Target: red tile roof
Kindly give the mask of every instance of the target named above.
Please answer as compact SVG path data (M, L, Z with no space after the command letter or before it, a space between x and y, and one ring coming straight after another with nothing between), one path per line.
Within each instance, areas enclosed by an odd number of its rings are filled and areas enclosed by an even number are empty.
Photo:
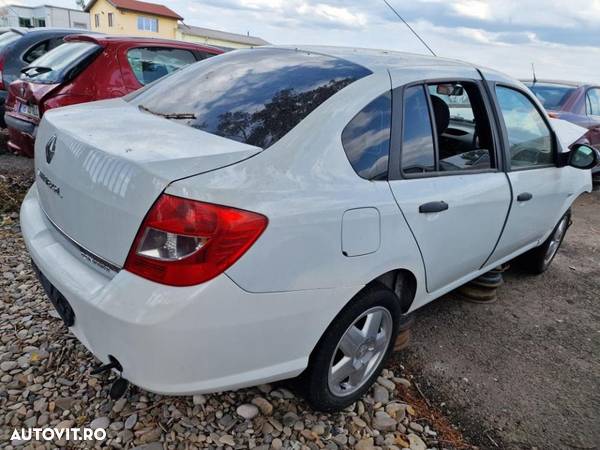
M184 20L181 16L169 8L163 5L152 3L136 0L109 0L107 1L117 8L149 14L172 18L179 20ZM86 7L86 11L89 11L96 2L96 0L91 0Z

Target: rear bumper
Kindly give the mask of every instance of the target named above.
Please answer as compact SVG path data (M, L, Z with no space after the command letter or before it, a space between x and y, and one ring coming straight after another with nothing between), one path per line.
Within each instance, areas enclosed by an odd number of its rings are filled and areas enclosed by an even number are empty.
M35 184L23 202L21 213L21 226L25 242L33 260L43 274L66 299L74 311L75 321L70 330L97 358L106 363L111 354L123 365L123 377L142 388L164 394L187 394L228 390L296 376L306 367L310 353L329 324L355 290L350 288L258 294L246 293L224 274L199 286L177 288L157 284L122 270L111 278L86 264L59 239L39 205Z
M19 154L30 157L34 157L34 149L35 139L37 132L37 124L15 117L10 114L5 114L5 119L9 134L8 146L10 150Z

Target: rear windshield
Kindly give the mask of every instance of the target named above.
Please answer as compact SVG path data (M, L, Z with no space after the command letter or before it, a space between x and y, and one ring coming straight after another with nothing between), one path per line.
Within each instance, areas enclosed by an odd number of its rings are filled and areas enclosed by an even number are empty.
M561 109L569 97L576 89L576 88L569 86L542 84L534 84L528 86L540 101L546 109Z
M351 83L370 74L368 69L343 59L301 51L269 48L240 50L211 58L183 69L127 99L144 111L156 114L204 131L258 147L267 148L275 143L330 97Z
M10 31L0 35L0 51L1 51L6 47L12 43L18 40L18 39L23 36L21 34Z
M50 51L34 61L22 71L24 79L28 79L40 83L60 83L80 72L84 68L88 65L101 48L96 44L89 42L69 42L61 45Z

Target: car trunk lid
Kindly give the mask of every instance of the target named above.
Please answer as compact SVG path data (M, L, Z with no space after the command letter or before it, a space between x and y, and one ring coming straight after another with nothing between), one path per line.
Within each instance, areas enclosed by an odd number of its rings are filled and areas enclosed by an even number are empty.
M40 105L42 105L44 98L61 85L59 84L39 84L23 80L18 80L10 84L9 90L10 96L9 101L9 105L15 113L25 116L32 121L38 123L40 116Z
M262 149L217 136L144 112L120 99L116 99L54 110L46 113L38 132L35 154L37 181L41 205L49 220L68 238L112 266L122 267L140 225L151 206L171 182L233 164L257 154Z

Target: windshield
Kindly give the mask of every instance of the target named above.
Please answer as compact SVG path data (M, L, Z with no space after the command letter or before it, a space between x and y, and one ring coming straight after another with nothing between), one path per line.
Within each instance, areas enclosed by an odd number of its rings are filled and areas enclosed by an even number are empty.
M0 51L1 51L6 47L12 43L18 40L22 35L18 33L12 32L14 31L10 31L0 35Z
M91 59L101 47L93 43L87 42L68 42L59 46L32 62L27 68L23 69L23 78L42 83L60 83L75 70L84 68Z
M263 148L271 146L286 134L322 103L349 84L370 74L368 69L345 60L329 56L294 50L266 48L239 50L209 59L190 66L127 98L131 102L147 113L152 113L216 135Z
M540 101L546 109L553 109L560 110L570 96L576 89L576 88L569 86L542 84L537 83L528 86Z

